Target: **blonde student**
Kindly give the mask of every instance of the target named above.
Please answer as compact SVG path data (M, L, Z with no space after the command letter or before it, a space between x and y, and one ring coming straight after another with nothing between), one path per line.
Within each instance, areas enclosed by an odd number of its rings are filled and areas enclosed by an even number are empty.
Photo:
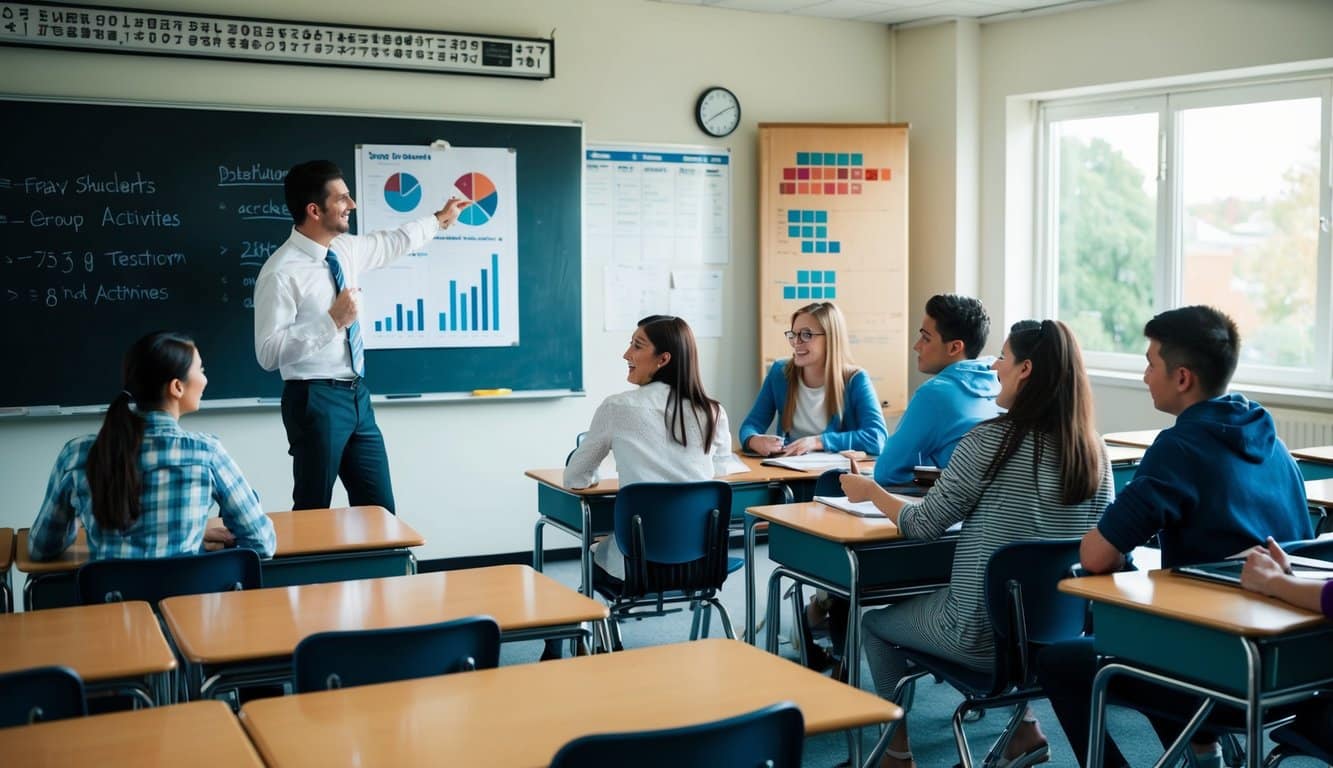
M868 373L855 365L851 358L845 320L836 306L829 302L816 302L797 309L792 316L790 328L785 334L792 347L792 357L776 362L771 368L750 411L740 429L740 444L747 450L760 455L795 455L818 451L858 450L877 455L886 441L887 431L880 404ZM774 434L765 434L776 418Z

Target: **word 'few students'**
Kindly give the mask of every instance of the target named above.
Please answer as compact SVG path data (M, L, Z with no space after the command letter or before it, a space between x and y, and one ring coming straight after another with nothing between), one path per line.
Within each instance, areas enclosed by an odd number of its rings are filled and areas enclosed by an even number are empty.
M1082 565L1093 574L1121 569L1129 552L1158 536L1163 568L1221 560L1265 542L1267 537L1288 541L1313 537L1301 474L1278 435L1271 415L1261 406L1227 390L1239 358L1240 340L1236 324L1222 312L1207 306L1189 306L1161 313L1145 324L1144 335L1149 339L1144 380L1156 409L1176 416L1175 425L1160 432L1143 457L1134 477L1106 510L1095 528L1083 538L1080 551ZM1099 665L1091 638L1053 644L1038 657L1038 676L1081 764L1086 760L1092 683ZM1163 743L1172 743L1199 704L1198 698L1141 681L1116 680L1111 689L1117 700L1143 709ZM1221 767L1222 759L1215 732L1206 724L1192 738L1197 767ZM1117 768L1126 762L1113 740L1107 737L1104 765Z
M887 432L881 407L868 373L852 362L845 320L837 306L829 302L816 302L800 308L792 315L791 328L784 333L792 347L792 357L775 362L767 374L756 400L739 431L741 447L758 455L797 455L811 452L857 450L876 455L881 451ZM777 416L777 435L764 434Z
M868 478L847 474L840 480L851 501L871 500L909 539L936 540L956 523L962 523L948 587L864 614L865 651L879 695L910 702L909 690L897 690L911 667L901 648L918 648L975 670L988 670L994 662L994 637L985 606L984 572L993 552L1017 541L1081 536L1090 530L1114 495L1111 471L1100 436L1095 432L1091 391L1076 338L1062 322L1027 320L1014 325L994 365L1001 387L997 402L1006 412L975 427L962 438L935 486L919 501L893 495ZM1005 766L1027 766L1049 759L1049 748L1030 710L1008 745ZM894 733L882 767L913 766L906 716Z
M256 550L263 558L273 555L277 539L270 519L262 512L257 495L215 436L181 430L177 419L198 409L207 381L198 349L190 338L169 332L154 332L139 339L129 349L123 361L123 390L112 400L98 434L75 438L66 444L53 466L44 501L29 535L29 555L37 561L54 559L76 541L76 520L86 529L92 559L166 557L201 553L206 546L234 545ZM212 504L217 503L225 529L206 527Z

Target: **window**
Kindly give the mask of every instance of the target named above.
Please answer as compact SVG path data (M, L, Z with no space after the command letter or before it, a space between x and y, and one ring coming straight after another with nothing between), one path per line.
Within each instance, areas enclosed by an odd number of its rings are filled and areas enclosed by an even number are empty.
M1080 102L1042 104L1042 173L1039 240L1042 255L1039 285L1044 314L1065 320L1077 333L1091 367L1136 371L1142 368L1143 325L1155 312L1202 302L1227 311L1238 323L1244 340L1239 382L1333 388L1333 339L1330 334L1329 165L1331 79L1314 79L1275 84L1237 86Z

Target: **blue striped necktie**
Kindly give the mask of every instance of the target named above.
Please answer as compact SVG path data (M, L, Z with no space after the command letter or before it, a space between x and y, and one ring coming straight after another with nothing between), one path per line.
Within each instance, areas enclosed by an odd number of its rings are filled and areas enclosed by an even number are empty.
M364 342L362 337L359 319L355 319L347 329L347 338L351 354L352 367L357 376L364 376ZM346 281L341 267L334 252L330 249L325 257L333 280L336 292L340 294L346 287Z

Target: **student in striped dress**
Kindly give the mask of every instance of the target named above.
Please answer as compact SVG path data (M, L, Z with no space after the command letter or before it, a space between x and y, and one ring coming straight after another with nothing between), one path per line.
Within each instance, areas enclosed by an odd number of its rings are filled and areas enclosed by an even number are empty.
M989 669L993 663L993 639L984 604L984 574L991 553L1009 543L1025 540L1081 536L1091 528L1114 495L1110 466L1094 424L1091 392L1076 339L1065 324L1048 320L1015 323L994 366L1002 387L996 403L1008 411L975 427L960 442L940 478L924 499L917 501L890 494L869 478L845 474L842 487L852 501L870 500L911 539L936 539L955 523L963 523L949 585L937 592L867 613L863 620L865 650L879 695L889 698L910 664L894 647L915 647L975 669ZM1049 760L1049 750L1034 718L1029 717L1012 741L1003 766L1018 768ZM913 765L906 717L895 733L881 765L893 768Z

